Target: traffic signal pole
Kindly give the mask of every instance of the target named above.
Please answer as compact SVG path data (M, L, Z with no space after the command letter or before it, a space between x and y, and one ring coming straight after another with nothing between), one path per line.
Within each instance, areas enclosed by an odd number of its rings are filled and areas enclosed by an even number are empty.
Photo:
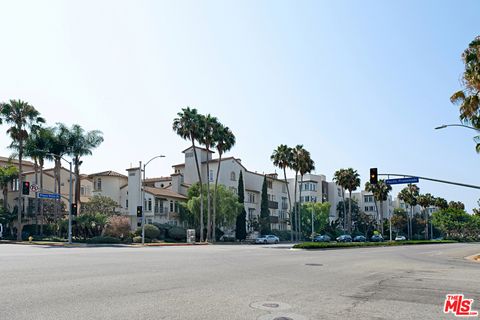
M69 162L69 170L70 168L69 175L69 204L70 210L69 210L68 229L68 243L71 244L72 244L72 209L73 211L72 200L72 162Z

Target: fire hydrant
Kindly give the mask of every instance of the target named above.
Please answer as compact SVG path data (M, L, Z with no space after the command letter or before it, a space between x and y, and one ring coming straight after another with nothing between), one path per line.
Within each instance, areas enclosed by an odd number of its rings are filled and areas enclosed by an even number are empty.
M29 236L28 239L31 244L33 240L33 237L31 236Z

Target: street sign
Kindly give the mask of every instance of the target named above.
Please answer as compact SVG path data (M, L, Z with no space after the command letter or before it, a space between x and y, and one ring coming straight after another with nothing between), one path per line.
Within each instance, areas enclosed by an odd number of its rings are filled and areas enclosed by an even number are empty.
M389 179L385 180L385 183L390 185L395 184L406 184L417 183L419 182L419 178L417 177L407 177L409 178L405 178Z
M39 188L40 187L36 184L31 184L30 186L30 190L34 192L38 192Z
M53 194L39 193L38 196L39 198L52 199L60 199L60 194Z

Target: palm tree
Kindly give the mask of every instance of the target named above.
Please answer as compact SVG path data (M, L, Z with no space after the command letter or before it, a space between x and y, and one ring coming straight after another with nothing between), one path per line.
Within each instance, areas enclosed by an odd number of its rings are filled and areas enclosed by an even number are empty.
M218 182L220 171L222 157L223 153L228 151L232 149L235 144L236 140L235 136L232 131L228 128L217 122L214 132L214 138L217 151L219 156L217 169L214 188L213 205L213 213L212 217L213 231L212 238L214 242L216 239L216 232L215 228L216 224L217 197Z
M18 178L19 172L17 168L17 167L12 164L8 164L5 166L0 167L0 188L2 189L3 195L3 208L8 211L8 184L12 182L13 180Z
M195 108L186 107L182 109L182 112L177 113L178 118L174 118L172 127L175 132L182 138L186 140L190 140L192 144L192 148L194 155L198 178L199 182L200 192L200 241L203 241L204 222L203 221L203 207L204 203L203 194L203 185L198 158L195 145L195 141L197 141L201 135L201 116Z
M271 160L275 166L283 170L284 176L284 180L287 190L289 205L290 212L289 213L290 221L292 224L293 220L291 216L292 212L292 204L291 200L290 191L288 187L288 183L286 173L286 169L292 167L293 156L293 152L292 148L291 148L286 145L280 144L273 152L271 156ZM291 228L291 240L293 243L293 228Z
M448 208L448 203L446 199L440 197L436 197L434 200L434 206L435 206L440 209L444 209Z
M297 241L299 240L299 236L298 232L299 230L298 211L298 203L296 195L297 195L298 179L298 173L300 169L301 153L303 149L303 145L296 145L292 150L290 169L294 170L295 172L294 197L295 204L294 209L294 213L295 221L292 221L292 228L294 228L296 232L295 233L295 237Z
M104 141L102 132L98 130L94 130L86 132L80 125L74 124L68 131L67 141L68 149L68 154L73 157L74 173L76 178L75 181L75 192L74 190L75 197L74 202L78 204L80 201L80 188L81 184L79 176L80 174L80 167L83 162L81 159L83 156L87 156L92 154L92 150L96 148Z
M18 203L17 240L21 240L22 230L23 227L21 222L23 210L22 201L22 183L23 178L22 173L23 169L22 165L23 160L24 144L31 130L40 124L45 122L36 109L25 101L17 100L10 100L9 102L1 105L1 114L5 122L11 125L7 130L7 134L9 134L14 143L18 145L19 174Z
M300 190L299 198L300 200L299 202L300 210L298 210L298 220L299 230L301 233L301 212L302 200L301 196L303 184L303 179L305 174L308 173L316 169L315 168L314 162L311 158L310 153L306 150L304 148L300 154L299 160L300 158L299 167L299 172L301 177Z
M425 227L425 239L428 240L428 208L435 203L435 198L429 193L427 193L423 195L419 195L417 200L419 205L423 208L424 213Z
M388 199L388 195L392 188L389 184L386 184L384 180L380 180L375 184L370 184L370 182L366 182L365 187L366 192L372 192L375 200L375 204L377 208L377 214L379 214L376 220L380 223L381 234L383 235L384 231L384 227L383 222L384 221L383 202ZM380 202L380 210L378 210L377 201Z
M410 206L410 214L408 218L408 227L409 241L412 237L412 225L413 209L416 204L417 206L417 199L419 195L419 189L417 185L412 184L408 184L405 188L400 191L398 195L398 198L406 203Z
M352 192L356 190L360 185L361 181L360 182L360 177L357 171L352 168L348 168L345 172L345 183L346 181L345 189L349 191L349 211L347 219L346 218L347 224L347 232L351 234L351 230L352 214L351 212L352 208L352 198L351 196Z
M214 148L216 143L215 138L215 132L216 128L219 124L217 118L208 114L205 116L201 116L201 134L198 141L206 147L207 153L206 170L207 168L207 228L206 241L210 241L212 236L211 206L210 187L210 168L209 164L210 160L209 155L211 149Z
M347 170L345 169L340 169L336 171L335 171L334 175L333 180L336 184L342 188L343 211L344 216L344 222L343 226L345 231L346 225L346 213L345 194L345 190L347 183L346 176Z

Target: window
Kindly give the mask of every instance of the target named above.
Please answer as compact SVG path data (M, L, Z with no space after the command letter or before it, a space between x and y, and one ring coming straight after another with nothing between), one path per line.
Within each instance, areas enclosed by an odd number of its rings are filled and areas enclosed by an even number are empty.
M209 181L212 182L214 181L214 173L212 169L210 169L209 172Z
M232 181L236 181L236 176L235 172L232 171L230 175L231 182Z
M247 202L250 203L255 203L255 195L256 194L249 192L247 194Z
M127 198L125 203L127 210L128 208L128 200Z
M18 191L19 189L19 180L17 179L13 179L10 184L11 186L11 190L14 191Z
M80 194L81 196L85 196L86 192L85 186L81 186L80 189Z
M248 220L252 221L254 219L255 215L255 209L253 208L248 208Z
M273 188L273 184L272 180L268 180L267 183L268 188L271 189Z
M341 189L339 188L337 188L339 198L340 197L342 196Z
M268 200L271 201L276 201L276 199L275 195L270 194L266 195L268 196Z
M185 158L190 158L194 156L193 152L189 152L185 154Z
M174 212L174 202L172 201L170 201L170 212Z
M367 206L365 206L365 211L368 212L369 211L369 207Z
M148 211L151 212L152 210L152 200L150 197L148 200Z
M286 187L286 185L284 184L282 184L282 193L286 193L287 192Z
M179 213L179 202L177 201L175 201L174 208L176 213Z
M95 190L100 191L102 190L102 182L101 178L97 178L96 181L95 186Z
M317 197L315 196L311 196L311 202L317 202Z

